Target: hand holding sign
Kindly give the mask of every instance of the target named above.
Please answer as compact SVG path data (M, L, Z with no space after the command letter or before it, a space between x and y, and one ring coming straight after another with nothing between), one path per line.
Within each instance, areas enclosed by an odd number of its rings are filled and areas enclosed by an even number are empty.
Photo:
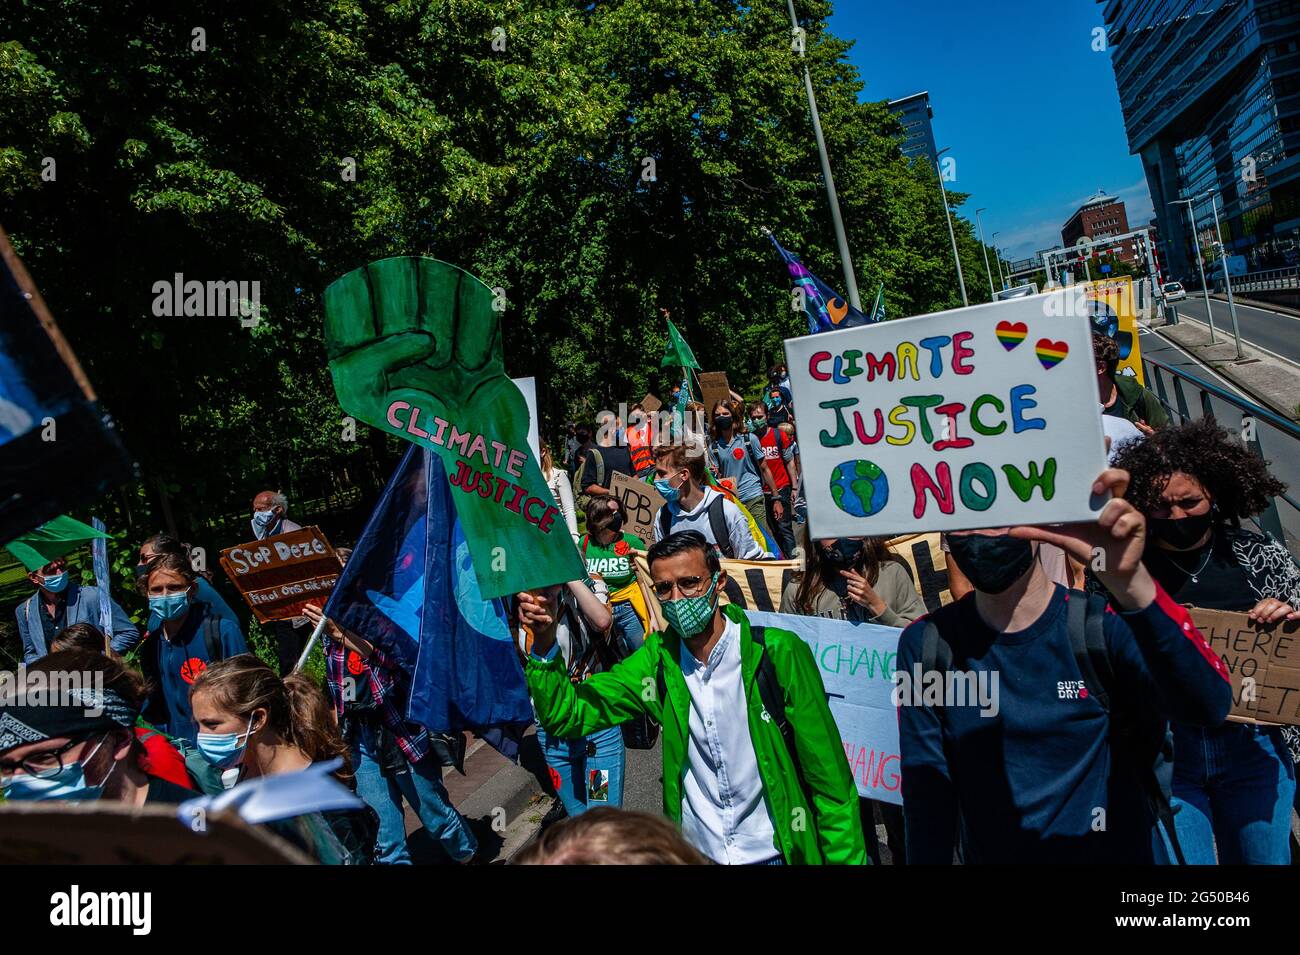
M1020 526L1009 529L1010 536L1056 544L1077 560L1091 567L1119 605L1127 611L1146 608L1156 597L1156 584L1141 562L1146 538L1146 518L1121 496L1129 484L1129 472L1111 468L1102 472L1091 488L1094 495L1112 494L1111 498L1095 522L1082 522L1051 527Z
M1285 620L1291 621L1300 620L1300 611L1295 610L1290 604L1273 598L1263 598L1248 614L1248 618L1252 621L1266 625L1275 623Z
M484 283L455 266L433 259L410 256L383 259L343 276L326 289L324 298L327 350L336 391L343 410L369 424L436 451L445 467L483 596L493 597L582 576L581 561L561 523L557 533L554 524L558 511L528 445L529 414L520 390L505 376L501 352L498 299Z

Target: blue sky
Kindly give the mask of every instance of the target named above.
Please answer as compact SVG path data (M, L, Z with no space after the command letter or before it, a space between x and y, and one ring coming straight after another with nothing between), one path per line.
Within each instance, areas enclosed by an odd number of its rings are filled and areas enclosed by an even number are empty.
M1084 200L1101 188L1125 201L1131 228L1147 224L1153 212L1140 160L1129 153L1109 52L1094 52L1092 29L1102 26L1101 5L1089 0L997 0L993 4L966 0L838 0L829 26L836 35L856 42L849 55L865 82L864 99L893 99L926 89L930 92L937 148L951 147L958 177L951 187L972 194L961 214L973 220L975 208L988 208L982 215L986 240L998 230L997 245L1011 258L1025 258L1041 248L1060 246L1060 228Z

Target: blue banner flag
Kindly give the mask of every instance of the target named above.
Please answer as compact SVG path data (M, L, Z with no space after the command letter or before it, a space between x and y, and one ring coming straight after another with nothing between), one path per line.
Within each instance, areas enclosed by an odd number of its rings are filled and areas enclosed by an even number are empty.
M452 503L449 484L440 459L428 449L411 446L388 483L332 593L324 614L365 638L400 665L411 681L407 719L440 734L472 729L512 759L518 751L515 744L534 717L502 599L481 596L468 544ZM520 555L501 554L501 559L525 559Z
M786 264L795 290L801 293L803 306L809 325L809 334L869 324L874 320L849 304L846 300L809 271L796 255L783 248L772 233L768 235Z

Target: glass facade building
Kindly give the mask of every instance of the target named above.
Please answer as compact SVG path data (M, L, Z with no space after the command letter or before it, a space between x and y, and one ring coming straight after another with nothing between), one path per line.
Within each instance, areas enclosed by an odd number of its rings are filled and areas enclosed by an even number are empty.
M927 91L888 102L888 107L904 127L905 135L902 145L902 153L909 158L920 156L927 157L936 168L938 163L936 148L931 122L933 115Z
M1175 199L1196 198L1193 208L1203 254L1211 258L1216 239L1211 194L1215 192L1226 254L1244 255L1251 270L1300 264L1300 0L1097 0L1102 4L1112 61L1131 150L1142 159L1155 210L1168 276L1191 281L1197 274L1188 205L1170 205Z

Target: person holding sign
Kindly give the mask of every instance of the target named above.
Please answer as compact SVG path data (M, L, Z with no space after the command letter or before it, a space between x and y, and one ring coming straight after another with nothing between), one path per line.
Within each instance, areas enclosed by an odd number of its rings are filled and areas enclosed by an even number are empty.
M717 601L727 581L715 548L697 531L672 534L649 549L649 572L669 626L665 631L650 633L641 649L609 669L575 685L554 652L551 618L521 597L521 616L534 627L534 641L524 669L539 722L552 737L579 738L646 714L663 724L663 811L695 848L721 864L864 864L866 856L855 785L812 650L792 631L752 626L743 608Z
M587 532L579 544L589 576L603 579L609 591L609 604L613 619L613 635L625 656L641 647L648 627L649 614L632 562L633 550L645 550L646 545L640 538L623 530L626 514L623 504L614 496L590 500L586 513Z
M900 639L896 670L908 863L950 864L958 846L965 863L1150 863L1167 861L1170 854L1157 826L1171 830L1166 792L1153 769L1166 737L1166 718L1209 727L1221 724L1233 702L1226 668L1194 626L1188 613L1159 586L1142 562L1148 525L1142 513L1121 496L1130 482L1127 472L1108 468L1093 482L1093 494L1112 494L1096 521L1045 527L1028 526L949 533L950 552L974 586L974 593L909 625ZM1116 612L1104 613L1101 600L1050 583L1035 556L1036 542L1055 543L1077 559L1094 565Z
M184 558L169 554L158 558L149 566L145 586L150 612L162 620L159 628L149 634L140 655L142 669L153 690L145 715L151 723L171 736L194 743L197 731L190 705L190 689L210 663L249 652L238 625L217 615L211 606L196 599L196 573Z
M1244 612L1261 627L1300 618L1300 573L1284 544L1240 528L1240 521L1261 513L1286 487L1270 475L1263 460L1209 418L1159 432L1138 444L1125 446L1116 461L1133 475L1125 498L1146 515L1152 534L1144 559L1158 583L1178 602L1200 608ZM1178 835L1189 863L1215 864L1237 864L1288 864L1291 811L1296 791L1295 768L1280 726L1227 722L1211 727L1175 723L1173 789Z

